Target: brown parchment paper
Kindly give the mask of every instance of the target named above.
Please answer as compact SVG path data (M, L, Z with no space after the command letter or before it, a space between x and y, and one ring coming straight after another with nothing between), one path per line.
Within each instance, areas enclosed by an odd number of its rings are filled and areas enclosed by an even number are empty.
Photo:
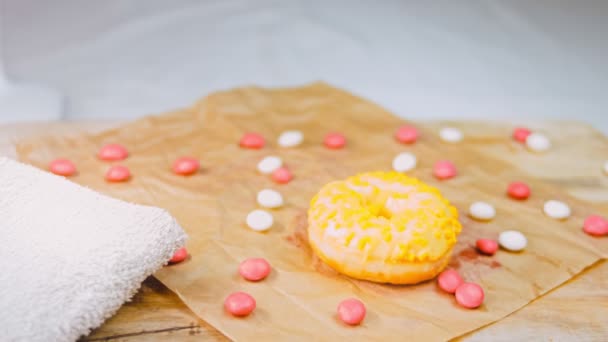
M585 216L604 209L579 202L556 189L519 174L508 165L455 145L441 143L434 132L423 130L421 139L414 145L401 145L393 139L394 130L404 122L376 105L324 84L318 83L306 87L274 90L252 87L214 93L190 108L159 116L152 116L100 134L70 137L54 136L22 142L17 148L20 159L43 168L54 158L65 157L76 161L79 172L74 181L122 199L166 208L178 219L190 236L187 246L192 256L184 263L163 268L155 276L179 295L194 312L232 339L244 341L261 340L446 340L496 321L560 284L606 255L608 240L586 236L580 229ZM479 282L486 291L486 301L478 310L467 310L456 305L453 296L438 291L434 281L414 286L392 286L354 280L335 273L312 255L306 241L306 211L310 199L323 184L361 172L375 170L390 170L393 157L401 151L411 151L418 156L418 166L411 174L439 188L459 209L464 227L450 265L459 270L466 280ZM247 213L256 208L256 193L263 188L273 188L282 193L286 201L285 207L272 211L276 221L272 229L264 234L251 231L244 224ZM101 145L114 142L125 144L132 155L121 164L129 166L134 176L129 183L110 184L102 179L109 163L97 160L95 155ZM480 256L473 247L477 237L495 238L504 229L516 229L525 233L529 241L527 249L520 253L498 252L494 257ZM368 314L361 327L346 327L335 318L336 304L348 297L357 297L366 303ZM256 172L256 163L266 155L279 155L295 175L294 181L285 185L274 184L269 177ZM247 291L257 299L258 308L249 318L236 319L223 312L223 300L230 292ZM265 257L273 265L273 271L267 280L257 283L245 282L237 273L238 262L248 257ZM476 200L490 201L497 209L497 218L487 224L467 218L467 207ZM174 159L185 155L201 158L202 170L196 175L184 177L171 174L170 165ZM542 203L549 199L562 199L573 208L573 216L562 222L543 216ZM446 181L437 181L431 176L432 165L439 159L450 159L458 166L459 177ZM533 196L527 201L511 201L504 193L509 181L526 180L533 187ZM305 141L299 148L279 148L275 142L279 134L288 128L304 131ZM259 151L238 148L239 137L247 131L257 131L267 138L267 146ZM338 130L348 137L347 147L342 150L327 150L321 144L324 134Z

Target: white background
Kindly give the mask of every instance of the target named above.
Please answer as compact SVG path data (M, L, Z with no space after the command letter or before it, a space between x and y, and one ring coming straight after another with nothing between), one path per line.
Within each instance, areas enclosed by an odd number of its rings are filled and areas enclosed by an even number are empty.
M254 0L213 1L113 0L100 1L78 0L0 0L3 34L3 55L12 79L43 83L59 89L66 97L68 105L62 117L69 119L130 118L184 106L212 91L242 85L289 86L322 80L364 96L386 107L398 115L413 119L450 118L477 118L525 121L531 118L584 120L608 132L608 1L322 1Z

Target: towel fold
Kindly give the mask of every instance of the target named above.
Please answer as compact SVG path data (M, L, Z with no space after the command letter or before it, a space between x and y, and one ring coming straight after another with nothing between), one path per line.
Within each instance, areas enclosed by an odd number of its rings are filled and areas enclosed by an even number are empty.
M6 158L0 159L0 341L72 341L99 325L117 311L119 307L135 293L144 279L166 263L177 248L183 245L186 237L180 226L165 210L125 202L105 196L65 179Z

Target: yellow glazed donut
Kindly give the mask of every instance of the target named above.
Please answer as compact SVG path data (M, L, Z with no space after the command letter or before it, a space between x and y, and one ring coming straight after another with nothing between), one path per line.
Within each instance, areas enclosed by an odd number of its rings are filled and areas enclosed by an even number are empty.
M343 181L327 183L312 200L308 214L308 236L311 247L322 260L337 271L354 278L384 283L403 284L412 284L433 278L447 265L456 239L462 228L458 220L458 211L440 193L437 189L418 180L396 172L372 172L351 177Z

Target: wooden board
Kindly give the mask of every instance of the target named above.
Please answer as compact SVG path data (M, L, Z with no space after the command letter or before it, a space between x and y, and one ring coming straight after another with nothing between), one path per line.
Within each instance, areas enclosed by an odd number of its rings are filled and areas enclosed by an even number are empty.
M479 340L491 336L495 338L502 336L509 339L529 339L543 337L550 337L568 339L598 339L606 334L605 320L606 308L608 268L605 263L601 263L568 284L540 299L506 319L469 336L465 339ZM148 280L135 301L127 305L114 317L88 338L94 339L123 336L127 339L134 340L152 336L169 340L200 335L210 338L222 338L210 327L190 328L190 325L198 326L204 323L196 319L175 296L163 289L161 284ZM574 131L584 132L584 136L574 141L583 142L590 137L598 134L580 125L573 125ZM601 161L603 156L597 155L574 156L573 163L594 160ZM580 182L576 182L574 186L578 192L581 188L597 197L592 185L587 188ZM495 129L499 125L485 124L478 124L481 133ZM572 182L565 178L562 185L561 180L551 180L567 189L573 189ZM9 129L13 134L20 130L13 128ZM461 123L464 128L470 127L469 123ZM150 333L143 335L137 335L144 330ZM588 177L579 173L573 177ZM564 139L563 143L572 144Z

